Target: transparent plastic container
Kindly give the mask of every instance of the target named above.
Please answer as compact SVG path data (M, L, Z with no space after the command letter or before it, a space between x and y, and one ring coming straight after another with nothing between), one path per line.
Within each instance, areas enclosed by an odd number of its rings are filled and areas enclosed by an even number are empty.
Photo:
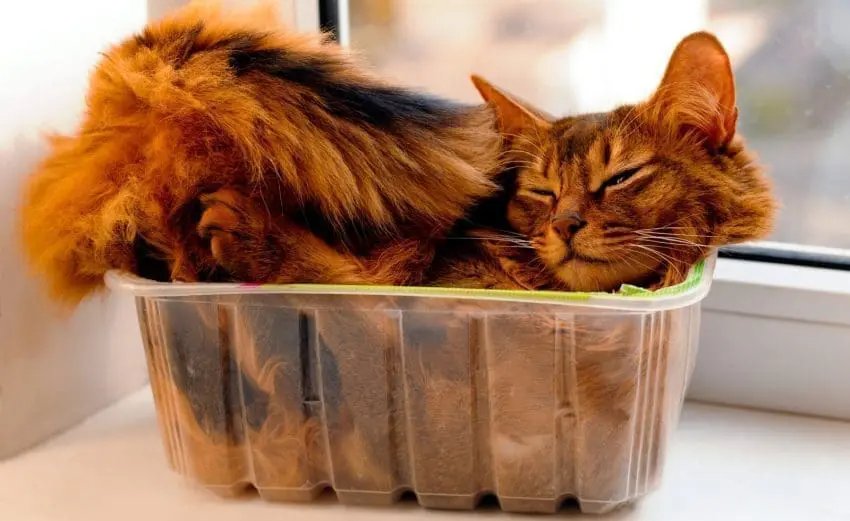
M253 486L264 499L308 502L330 487L344 504L391 504L406 492L414 492L421 506L471 510L485 496L494 494L503 510L513 512L555 512L565 500L577 500L583 512L604 512L639 498L659 485L669 436L677 422L697 349L701 300L709 290L715 256L695 266L685 284L650 294L633 288L618 295L421 288L157 283L114 272L106 277L110 287L135 294L161 432L169 462L175 470L207 488L231 496Z

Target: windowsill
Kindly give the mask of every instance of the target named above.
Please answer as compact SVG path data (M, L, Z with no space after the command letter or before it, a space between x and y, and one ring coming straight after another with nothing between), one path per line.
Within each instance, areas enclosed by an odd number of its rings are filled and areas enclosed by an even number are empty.
M270 504L253 497L242 500L223 500L186 485L167 468L160 443L150 392L146 388L84 422L78 427L17 458L0 463L0 502L3 518L20 521L160 520L203 519L207 521L242 519L256 521L288 519L329 520L345 516L352 521L401 518L458 520L468 515L449 512L426 511L412 504L377 509L344 507L329 500L310 505ZM824 521L850 518L850 502L845 500L850 484L850 423L831 421L687 403L669 458L662 488L639 503L636 507L593 519L697 521L717 519L720 511L725 519L782 521L808 519ZM489 509L476 515L503 519L511 517Z
M789 290L820 292L841 295L850 295L850 271L842 271L820 268L721 258L717 262L714 277L714 283L735 283Z
M850 271L844 271L720 258L717 263L713 285L703 304L699 349L695 371L688 394L689 398L702 401L850 420L850 380L846 369L850 366Z

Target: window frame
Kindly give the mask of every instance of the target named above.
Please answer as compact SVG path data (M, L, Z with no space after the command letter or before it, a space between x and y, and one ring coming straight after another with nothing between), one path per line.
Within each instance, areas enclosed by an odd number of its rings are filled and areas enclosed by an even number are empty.
M698 355L687 398L697 401L850 420L850 253L842 250L762 242L753 244L725 247L720 250L712 288L704 302ZM323 30L328 31L344 46L349 43L348 0L304 0L315 2Z

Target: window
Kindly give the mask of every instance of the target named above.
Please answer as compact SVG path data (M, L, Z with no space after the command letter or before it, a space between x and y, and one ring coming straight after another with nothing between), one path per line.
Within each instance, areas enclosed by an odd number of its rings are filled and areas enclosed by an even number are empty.
M842 29L850 25L850 5L841 0L608 0L470 0L460 3L449 0L371 0L351 3L349 40L352 46L364 52L379 70L403 82L451 97L472 101L478 99L468 80L469 72L476 72L554 114L608 110L619 103L639 101L650 94L659 81L673 46L687 33L704 28L716 33L726 47L735 66L741 131L769 164L784 206L774 241L850 249L850 177L850 159L844 146L850 139L850 39Z
M715 33L728 49L736 73L740 131L768 166L783 205L776 232L768 242L726 249L719 264L714 289L705 302L700 354L690 396L699 400L850 418L850 275L850 235L850 69L850 4L844 0L483 0L356 0L319 1L319 17L324 27L337 30L341 41L361 51L381 73L396 81L471 103L479 100L467 76L473 71L554 114L607 110L619 103L641 100L655 88L674 44L686 33L704 28Z

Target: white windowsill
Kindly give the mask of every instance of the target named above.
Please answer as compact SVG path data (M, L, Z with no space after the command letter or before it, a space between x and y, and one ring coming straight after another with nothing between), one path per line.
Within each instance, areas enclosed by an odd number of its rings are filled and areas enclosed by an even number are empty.
M243 519L254 521L296 519L300 521L327 520L429 519L458 521L470 517L527 519L484 509L473 514L427 511L409 503L387 508L347 508L329 500L310 505L268 504L254 497L241 500L223 500L186 485L167 468L161 447L149 389L142 390L84 422L78 427L40 447L11 460L0 462L0 510L3 518L18 521L111 521L123 518L129 521L202 519L208 521ZM733 409L688 403L669 457L662 488L632 508L593 519L694 521L711 520L829 521L850 518L850 502L845 500L850 484L850 423Z
M702 401L822 416L850 420L850 272L797 266L724 259L718 259L713 285L703 304L699 351L693 379L688 394L690 398Z
M850 296L850 271L844 271L756 261L747 261L722 258L717 261L715 273L715 282L726 283L739 283L749 285L804 291L816 291L833 294ZM850 323L850 318L845 317L847 323Z

